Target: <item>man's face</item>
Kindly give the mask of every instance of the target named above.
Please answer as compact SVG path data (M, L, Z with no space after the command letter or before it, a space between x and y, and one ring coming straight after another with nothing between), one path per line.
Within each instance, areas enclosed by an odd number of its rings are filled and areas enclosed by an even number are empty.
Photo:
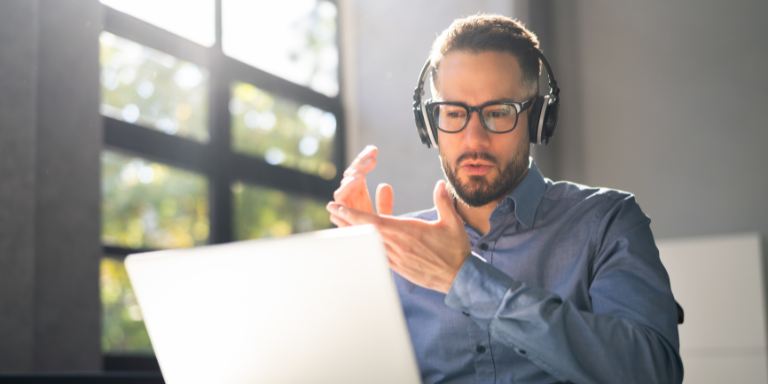
M527 110L520 113L516 128L510 132L498 134L486 130L483 126L478 113L472 113L466 127L461 132L455 133L438 132L439 151L443 170L455 197L470 206L481 207L503 198L522 178L528 170L529 142L528 135L528 114ZM474 53L455 51L447 54L439 65L435 100L441 101L460 102L470 106L479 106L490 101L525 102L530 94L521 84L522 72L516 58L508 53L492 52Z

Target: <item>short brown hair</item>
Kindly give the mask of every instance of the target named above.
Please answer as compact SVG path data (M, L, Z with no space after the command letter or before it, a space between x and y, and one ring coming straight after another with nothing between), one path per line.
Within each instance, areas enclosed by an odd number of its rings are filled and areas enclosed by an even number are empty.
M433 44L430 56L432 66L437 70L440 63L446 54L452 51L464 51L474 53L488 52L488 51L508 53L515 57L518 61L522 71L522 86L529 90L531 96L537 95L541 65L536 51L539 47L539 42L535 34L525 28L523 24L510 18L498 15L479 14L456 20L440 34Z

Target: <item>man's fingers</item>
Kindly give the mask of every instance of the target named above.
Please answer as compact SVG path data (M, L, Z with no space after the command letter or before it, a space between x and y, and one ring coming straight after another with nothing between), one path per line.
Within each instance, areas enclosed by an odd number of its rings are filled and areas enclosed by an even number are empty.
M354 208L346 207L334 202L330 202L326 207L329 212L348 222L353 225L360 225L369 224L380 225L381 219L378 215L372 213L368 213Z
M355 164L350 165L344 172L344 177L347 177L360 174L364 175L371 171L375 168L377 164L377 160L375 156L373 157L369 156L364 159L360 162Z
M331 214L329 217L331 222L340 228L347 227L351 226L351 224L345 220L341 219L341 218L334 214Z
M434 202L439 215L438 220L440 222L463 225L463 221L456 211L453 200L446 189L446 184L444 180L437 181L434 191Z
M387 216L380 216L376 214L344 206L334 202L330 202L326 207L329 212L338 216L352 225L360 225L371 224L377 227L380 232L400 235L405 232L407 233L412 226L411 222L420 221L416 219L404 219Z
M375 156L378 150L376 146L372 145L367 145L356 157L353 161L351 165L353 165L369 156Z
M336 211L331 209L331 205L339 205L334 202L329 202L326 206L326 210L330 213L329 217L331 222L337 226L341 228L344 227L352 226L352 224L348 221L336 214Z
M375 167L376 158L378 151L376 147L369 144L352 162L349 167L345 170L344 175L345 176L362 172L368 172Z
M344 178L340 186L334 193L334 201L340 202L352 194L358 191L359 187L366 182L364 175L359 175L355 177ZM367 194L367 188L366 191Z
M394 195L393 188L387 184L383 183L378 185L375 198L376 208L378 214L391 216L392 215L394 200Z

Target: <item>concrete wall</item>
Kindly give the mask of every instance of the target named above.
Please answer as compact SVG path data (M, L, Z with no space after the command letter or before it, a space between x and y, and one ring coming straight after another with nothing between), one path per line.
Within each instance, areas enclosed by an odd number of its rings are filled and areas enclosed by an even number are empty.
M0 323L0 372L101 370L100 326L101 310L99 297L100 223L99 155L102 141L99 96L98 35L101 29L101 9L98 0L75 0L64 2L56 0L0 1Z
M0 175L2 179L0 183L0 341L0 372L11 370L27 371L33 368L34 318L34 215L35 159L37 74L35 66L29 63L37 63L37 2L5 2L0 5Z
M531 2L531 13L551 13L549 24L531 25L547 34L543 46L555 70L562 92L563 108L558 133L551 147L538 151L550 166L544 172L554 178L626 190L635 193L642 208L653 219L652 228L658 238L757 231L768 235L768 203L765 198L768 187L768 124L764 113L768 98L765 91L768 85L768 24L764 20L768 7L765 1L633 1L623 0L581 2L559 1Z
M487 0L413 1L398 0L388 1L341 0L342 18L343 89L348 115L348 160L353 159L366 144L374 144L380 149L378 166L367 179L372 193L380 182L387 182L393 186L395 193L394 214L432 208L432 193L435 183L443 177L436 149L428 149L421 143L415 128L412 111L412 97L419 73L426 60L433 41L456 18L481 12L498 13L508 15L512 14L512 1Z

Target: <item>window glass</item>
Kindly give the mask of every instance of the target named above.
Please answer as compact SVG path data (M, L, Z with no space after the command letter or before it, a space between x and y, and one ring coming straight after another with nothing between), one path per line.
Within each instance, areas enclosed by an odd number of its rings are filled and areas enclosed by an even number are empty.
M229 103L232 120L232 147L236 152L260 157L270 164L292 168L328 179L332 179L338 171L333 163L333 147L337 124L335 115L309 105L301 105L286 99L276 97L247 83L237 83L232 86L232 98Z
M326 203L309 198L291 195L278 190L262 187L253 186L238 182L232 186L234 210L235 234L235 240L243 240L270 237L275 237L298 233L330 228L329 215L325 208Z
M100 38L101 88L101 111L102 115L136 124L172 135L184 137L202 142L209 142L208 121L208 96L209 74L207 69L103 31Z
M185 38L202 45L210 47L215 43L215 0L101 0L101 3Z
M101 259L100 274L100 286L102 306L102 352L112 354L154 354L147 331L143 321L141 310L137 302L125 269L123 261L107 257Z
M103 151L101 157L102 173L102 243L106 245L137 249L144 248L155 249L189 247L207 243L209 234L208 201L208 183L205 177L195 173L136 157L128 156L112 151Z
M338 74L339 53L337 43L337 7L331 2L324 0L222 0L222 47L225 54L253 66L301 85L308 86L318 92L332 97L338 94L339 89Z

